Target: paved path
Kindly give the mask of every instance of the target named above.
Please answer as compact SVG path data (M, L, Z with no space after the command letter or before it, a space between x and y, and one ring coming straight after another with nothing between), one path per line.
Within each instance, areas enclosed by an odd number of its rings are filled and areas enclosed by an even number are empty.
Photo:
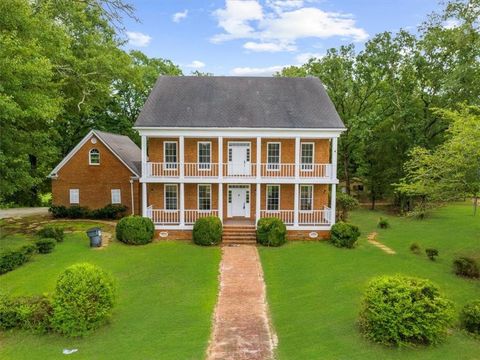
M47 215L48 213L48 207L27 207L23 208L18 208L4 209L0 210L0 218L21 217L37 215Z
M252 245L241 245L239 246L224 246L222 250L222 260L220 266L220 291L215 312L213 333L207 353L207 360L261 360L272 359L276 338L270 325L265 294L265 286L258 252L256 247Z
M397 253L392 249L376 240L377 234L378 236L377 232L373 232L368 235L368 242L377 247L386 253L392 255Z

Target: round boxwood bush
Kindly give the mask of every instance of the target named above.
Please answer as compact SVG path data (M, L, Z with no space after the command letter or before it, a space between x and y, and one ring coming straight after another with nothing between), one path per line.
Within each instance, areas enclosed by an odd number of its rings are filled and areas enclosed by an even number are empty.
M453 262L453 269L456 275L471 278L480 278L480 270L478 265L475 259L467 257L457 257Z
M460 316L461 323L463 328L464 328L469 332L476 335L480 335L480 300L475 300L465 305L462 310Z
M331 231L330 242L337 247L352 248L354 247L357 241L360 234L359 228L357 226L340 221L332 226Z
M37 235L42 238L52 238L56 240L58 242L63 242L64 240L65 235L64 230L63 228L56 226L48 225L40 229L37 233Z
M117 239L127 244L138 245L146 244L151 242L154 236L154 225L151 219L146 217L138 216L129 216L121 219L118 223L116 227L116 235Z
M36 241L35 244L39 253L42 254L46 254L52 252L56 245L57 240L50 238L43 238Z
M60 333L69 336L82 336L101 326L111 315L112 309L114 305L115 295L115 286L112 277L98 266L87 263L81 263L70 266L62 273L58 279L53 299L53 316L52 323L55 330Z
M257 242L264 246L268 246L277 247L282 245L286 243L286 235L287 231L285 225L281 219L274 217L269 218L262 218L258 220L257 227Z
M443 340L453 319L453 304L440 295L438 287L428 280L398 275L396 276L383 276L373 279L369 284L364 295L359 323L361 330L367 338L375 342L387 345L422 345L435 344Z
M221 220L217 217L213 216L210 216L197 219L194 225L193 230L193 240L195 244L205 246L216 245L220 243L222 238L222 225Z

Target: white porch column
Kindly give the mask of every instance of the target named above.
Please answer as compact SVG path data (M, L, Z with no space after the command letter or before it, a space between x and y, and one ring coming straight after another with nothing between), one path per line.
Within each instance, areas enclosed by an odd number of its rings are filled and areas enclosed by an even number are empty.
M334 225L336 220L336 184L331 184L331 225Z
M256 187L256 215L255 224L257 224L259 219L260 219L261 198L261 187L260 183L257 182Z
M257 137L256 140L256 173L257 181L260 180L261 174L261 137Z
M143 182L142 185L142 216L147 216L147 195L148 197L147 190L147 183Z
M332 150L331 159L332 163L331 170L332 171L331 178L333 179L337 179L337 152L338 138L334 137L336 138L332 138Z
M223 224L223 184L224 183L218 183L218 198L217 202L218 212L218 216Z
M219 136L221 137L218 137L218 150L217 148L218 154L218 175L220 180L224 179L223 178L223 137Z
M295 227L298 226L299 222L299 184L297 183L295 183L294 188L294 225Z
M299 179L300 169L300 137L296 137L295 140L295 150L294 148L295 154L295 178L298 179Z
M151 174L148 174L147 176L147 137L144 135L142 135L141 138L141 156L142 168L142 172L141 177L146 177Z
M185 169L184 160L184 136L180 136L179 139L179 162L180 170L179 174L181 179L183 180L184 176L184 167Z
M185 224L185 208L184 189L184 184L182 181L180 184L180 226L184 226Z

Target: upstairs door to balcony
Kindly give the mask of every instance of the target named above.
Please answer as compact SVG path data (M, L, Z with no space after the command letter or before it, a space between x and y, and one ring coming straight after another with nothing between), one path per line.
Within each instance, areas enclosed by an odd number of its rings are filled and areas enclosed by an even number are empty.
M228 176L251 176L251 158L250 143L246 142L228 142Z

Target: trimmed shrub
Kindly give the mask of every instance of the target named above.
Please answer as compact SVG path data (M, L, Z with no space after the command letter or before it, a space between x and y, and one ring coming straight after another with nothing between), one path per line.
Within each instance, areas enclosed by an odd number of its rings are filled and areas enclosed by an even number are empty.
M377 224L378 227L384 229L389 228L390 226L388 219L380 217L380 218Z
M359 323L362 332L369 339L375 342L387 345L424 345L440 343L446 336L453 319L453 303L441 296L438 287L428 280L398 275L396 276L381 276L370 281L364 295Z
M40 239L35 242L37 249L40 254L44 254L51 253L55 247L56 243L56 239L46 238L44 239Z
M262 218L258 220L256 233L257 235L257 242L265 246L277 247L282 245L286 243L286 235L287 231L285 225L281 219L274 217L268 218Z
M45 296L26 296L11 298L3 294L0 298L0 330L6 330L15 328L45 333L51 329L51 321L53 310L50 300Z
M425 251L427 256L431 261L435 261L436 257L438 257L439 253L437 249L431 248L426 248Z
M64 233L64 229L60 227L51 225L47 225L41 229L37 232L37 235L42 238L52 238L56 240L58 242L63 242L64 240L65 235Z
M410 251L418 255L421 253L421 249L420 245L416 243L412 243L410 246Z
M112 309L114 305L115 295L115 286L112 277L107 273L97 266L87 263L82 263L70 266L60 276L57 282L53 302L53 315L52 324L54 329L60 333L69 336L81 336L87 334L105 323L111 315Z
M360 232L358 227L354 225L346 223L341 221L337 223L332 226L331 233L330 241L335 247L353 248L358 239Z
M13 250L9 250L5 251L0 254L0 274L3 274L12 270L20 266L26 262L30 260L30 259L37 250L36 246L32 244L28 244Z
M467 257L459 257L453 261L453 269L456 275L471 278L480 278L480 270L478 265L475 259Z
M480 300L475 300L465 305L462 310L460 315L460 319L462 327L469 332L476 335L480 335Z
M121 219L116 226L116 235L117 239L127 244L138 245L146 244L151 242L154 236L154 225L151 219L146 217L138 216L129 216Z
M205 246L216 245L220 243L222 238L222 225L221 221L218 217L214 216L210 216L197 219L194 225L193 230L193 239L194 243L198 245Z
M123 216L127 209L127 207L123 205L119 204L110 204L102 208L91 211L88 217L95 219L117 219Z
M63 206L56 206L54 205L49 208L49 212L53 215L54 218L70 218L74 219L79 218L102 219L117 219L122 216L123 216L127 208L123 205L117 204L109 204L105 206L105 207L93 210L86 207L76 206L67 207Z

